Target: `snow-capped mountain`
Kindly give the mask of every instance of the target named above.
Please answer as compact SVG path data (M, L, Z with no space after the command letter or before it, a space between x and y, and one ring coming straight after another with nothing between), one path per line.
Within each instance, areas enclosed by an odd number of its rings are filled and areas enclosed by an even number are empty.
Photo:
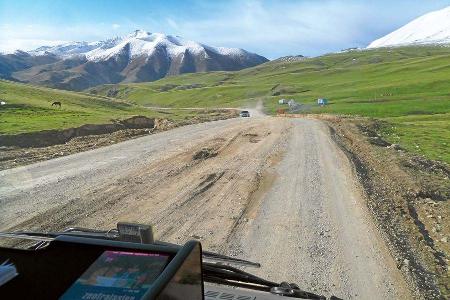
M77 56L83 56L92 61L102 61L121 54L127 46L130 58L132 58L144 55L150 56L158 47L165 47L169 56L175 57L188 51L193 54L206 54L207 49L221 55L244 56L248 54L246 51L236 48L214 47L205 45L176 36L167 35L160 33L151 33L141 30L137 30L132 33L124 37L118 37L104 41L92 42L77 42L67 43L55 46L44 46L28 52L30 55L44 55L50 53L58 56L62 58L71 58Z
M35 56L42 56L48 54L53 54L59 57L63 58L67 58L72 57L78 55L82 55L90 51L99 47L100 43L98 42L91 43L85 42L71 42L55 46L43 46L38 48L34 50L28 51L29 54Z
M435 44L445 44L450 43L450 6L440 10L428 13L414 20L395 31L383 37L372 42L368 47L369 48L387 47L396 46L414 45Z
M10 78L26 82L73 90L82 90L97 85L107 83L134 82L153 81L167 76L187 73L221 70L232 71L254 66L269 61L264 57L236 48L213 47L178 37L159 33L151 33L141 30L136 30L131 34L121 37L95 42L75 42L54 46L45 46L26 52L29 60L45 57L57 58L57 61L49 64L31 64L29 68L16 69L10 72ZM0 55L0 66L5 57ZM16 59L15 53L8 57Z

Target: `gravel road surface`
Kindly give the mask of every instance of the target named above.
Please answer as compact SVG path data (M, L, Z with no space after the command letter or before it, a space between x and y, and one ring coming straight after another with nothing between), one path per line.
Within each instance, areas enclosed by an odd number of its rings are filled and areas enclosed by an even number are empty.
M24 229L45 230L59 230L69 226L88 226L98 228L111 228L119 221L134 221L154 224L157 238L168 241L182 243L190 239L199 239L206 249L259 261L264 267L252 271L276 281L296 282L305 289L349 299L397 299L410 298L406 285L373 224L353 175L349 161L332 140L327 127L318 120L273 118L261 116L256 117L232 119L186 126L89 151L0 172L0 231Z
M293 119L293 127L288 138L287 150L282 160L276 167L268 171L268 175L276 179L259 199L259 204L247 212L247 222L242 222L231 239L240 256L262 263L262 268L256 272L277 281L282 278L286 278L312 291L327 292L346 299L404 299L410 297L405 288L405 284L379 235L374 229L352 173L349 161L330 137L328 130L323 123L315 120Z

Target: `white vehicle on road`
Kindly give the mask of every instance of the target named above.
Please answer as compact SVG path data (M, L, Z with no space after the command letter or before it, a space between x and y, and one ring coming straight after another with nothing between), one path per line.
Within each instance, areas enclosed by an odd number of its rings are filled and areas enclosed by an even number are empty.
M240 112L240 117L250 117L250 112L246 110L244 110Z

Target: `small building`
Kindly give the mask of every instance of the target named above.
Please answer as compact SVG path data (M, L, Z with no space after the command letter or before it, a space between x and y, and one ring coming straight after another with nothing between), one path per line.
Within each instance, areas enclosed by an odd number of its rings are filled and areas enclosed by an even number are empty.
M321 106L327 105L328 101L328 100L324 98L321 98L317 99L317 104Z
M277 102L280 104L287 104L287 100L285 99L281 99Z

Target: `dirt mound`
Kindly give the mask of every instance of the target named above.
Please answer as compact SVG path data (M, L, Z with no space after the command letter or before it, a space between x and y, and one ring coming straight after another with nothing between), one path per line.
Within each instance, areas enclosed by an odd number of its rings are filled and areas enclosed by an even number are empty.
M123 125L127 128L130 129L134 129L151 128L155 127L155 119L151 118L148 118L144 116L135 116L130 118L129 118L118 122Z
M26 133L14 135L0 135L0 146L31 147L43 147L66 143L67 142L76 137L105 134L126 129L131 129L154 128L155 124L155 120L142 116L135 116L128 119L122 120L115 123L107 124L88 124L78 127L59 130L47 130L36 132Z
M243 135L244 137L248 137L250 142L253 143L258 143L260 141L258 134L252 133L248 133Z
M155 123L154 125L155 129L162 130L167 130L172 128L177 127L177 124L167 119L155 119Z
M193 158L194 160L205 159L212 157L218 156L216 155L218 154L215 150L208 148L204 148L194 154Z

